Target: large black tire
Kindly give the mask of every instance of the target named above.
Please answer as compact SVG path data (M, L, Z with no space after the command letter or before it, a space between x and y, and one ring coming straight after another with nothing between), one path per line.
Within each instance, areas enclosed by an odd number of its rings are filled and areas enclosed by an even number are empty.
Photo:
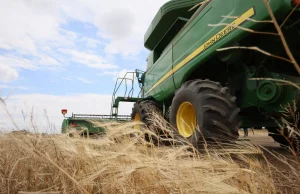
M141 101L134 103L131 116L132 121L140 121L144 123L148 129L158 136L162 136L162 130L158 127L162 124L160 120L159 122L158 116L160 119L164 119L162 115L162 107L158 104L151 100L143 100L145 101ZM150 136L152 135L145 134L145 140L151 142L156 145L159 143L161 143L160 138L156 138L155 136Z
M273 139L275 142L279 143L281 147L289 147L293 150L300 154L300 138L297 136L292 137L294 138L290 138L291 142L290 144L286 139L286 138L279 134L274 135L273 133L272 135L270 135Z
M241 124L237 118L240 111L235 102L236 98L231 95L229 88L220 86L222 84L207 80L192 80L183 84L181 88L177 90L173 99L171 108L170 119L171 125L182 135L180 131L180 126L177 126L177 115L180 120L186 119L184 117L180 117L179 108L181 105L187 102L191 104L195 113L195 123L198 128L188 137L184 136L193 146L197 147L199 142L205 139L208 142L234 142L239 138L238 129ZM188 121L188 116L186 120Z
M296 135L294 133L294 135L290 137L288 132L287 129L284 132L284 136L277 131L277 128L273 128L275 127L267 129L269 130L269 136L272 137L275 142L279 143L281 147L289 147L298 153L300 153L300 138ZM288 136L289 138L289 141L286 139Z
M282 146L289 146L289 144L286 138L283 136L278 132L276 127L270 127L269 129L268 127L269 135L269 136L273 138L274 141L278 143Z

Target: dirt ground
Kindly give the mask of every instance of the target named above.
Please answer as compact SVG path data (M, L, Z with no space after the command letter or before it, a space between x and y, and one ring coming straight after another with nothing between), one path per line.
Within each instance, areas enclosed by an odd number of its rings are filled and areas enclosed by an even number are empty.
M261 130L249 130L248 133L248 137L244 137L244 133L241 129L239 132L240 136L239 140L248 140L248 142L250 141L251 143L255 145L262 146L268 150L274 153L282 154L282 155L290 157L291 155L289 151L285 148L281 147L279 143L275 142L272 137L268 136L268 131L264 129L259 129ZM275 161L277 161L269 152L265 151L264 152L265 154L270 161L270 162Z
M253 144L258 145L259 145L270 148L281 148L279 144L273 140L269 135L268 137L268 131L264 129L260 129L262 130L248 130L248 137L246 139L249 139ZM240 139L245 139L243 136L244 136L244 132L241 130L239 131L240 137Z
M244 132L240 129L240 140L247 140L245 142L250 142L255 145L262 146L269 151L262 149L268 161L275 170L273 170L273 175L276 186L284 193L300 193L299 182L298 184L299 179L294 176L295 171L297 172L299 168L299 163L290 162L286 159L290 159L290 161L295 161L294 157L288 149L288 148L281 147L279 143L275 142L268 134L268 130L253 130L255 131L249 130L248 133L248 137L244 137ZM283 155L287 163L282 162L277 158L282 158ZM295 169L294 171L288 166L290 165Z

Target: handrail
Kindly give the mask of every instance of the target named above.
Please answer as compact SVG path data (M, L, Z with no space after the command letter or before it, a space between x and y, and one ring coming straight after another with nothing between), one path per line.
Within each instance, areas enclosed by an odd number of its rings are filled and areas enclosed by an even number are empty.
M113 115L114 111L113 112L114 108L113 106L116 99L115 96L123 82L125 82L125 92L124 97L126 97L128 88L127 85L127 80L130 80L132 84L130 91L128 92L128 96L129 98L131 93L131 97L133 96L134 88L134 76L136 72L126 72L124 76L122 77L124 78L117 78L113 93L112 97L111 108L111 116ZM131 78L127 78L128 73L129 74L133 74L132 79ZM121 81L118 85L118 81L121 80Z
M134 87L135 79L137 79L139 84L140 89L141 89L138 95L138 97L140 96L142 91L143 85L139 76L139 75L144 73L145 72L137 69L136 68L135 72L126 72L124 76L121 78L117 78L113 92L112 96L111 109L111 114L112 118L114 114L115 117L118 113L118 107L114 107L116 99L116 95L120 88L123 83L125 83L125 89L124 98L128 97L129 98L133 98L134 91ZM128 84L131 83L131 87L132 88L128 89ZM131 77L132 74L132 79Z

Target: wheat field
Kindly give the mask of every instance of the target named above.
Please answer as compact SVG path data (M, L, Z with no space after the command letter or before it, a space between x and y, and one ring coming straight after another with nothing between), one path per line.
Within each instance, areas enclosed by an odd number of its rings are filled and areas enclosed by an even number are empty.
M219 148L204 146L203 150L197 150L186 144L176 144L169 146L155 146L150 142L145 141L144 135L148 130L133 130L133 123L118 123L112 122L105 125L107 133L98 138L82 137L73 130L66 134L52 135L46 135L18 132L0 135L0 193L105 193L156 193L160 194L169 193L285 193L285 191L291 191L295 193L299 190L287 181L283 187L279 185L278 180L282 183L283 177L268 162L261 149L248 143L233 145L228 148ZM298 170L293 179L300 175Z

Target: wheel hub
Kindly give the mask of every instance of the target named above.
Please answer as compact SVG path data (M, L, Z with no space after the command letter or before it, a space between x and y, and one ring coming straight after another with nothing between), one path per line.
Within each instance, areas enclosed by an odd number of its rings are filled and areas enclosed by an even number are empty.
M140 122L141 120L140 121L140 116L137 112L134 117L134 122ZM139 124L135 124L134 127L134 129L139 130L140 128Z
M258 87L257 91L257 95L258 97L261 101L268 102L272 102L276 101L279 96L280 96L282 91L280 86L274 84L273 82L269 81L263 81L263 83L262 81Z
M190 102L183 102L179 107L179 108L176 115L176 122L178 130L181 136L185 137L186 138L190 137L194 133L196 126L196 112L193 106Z

